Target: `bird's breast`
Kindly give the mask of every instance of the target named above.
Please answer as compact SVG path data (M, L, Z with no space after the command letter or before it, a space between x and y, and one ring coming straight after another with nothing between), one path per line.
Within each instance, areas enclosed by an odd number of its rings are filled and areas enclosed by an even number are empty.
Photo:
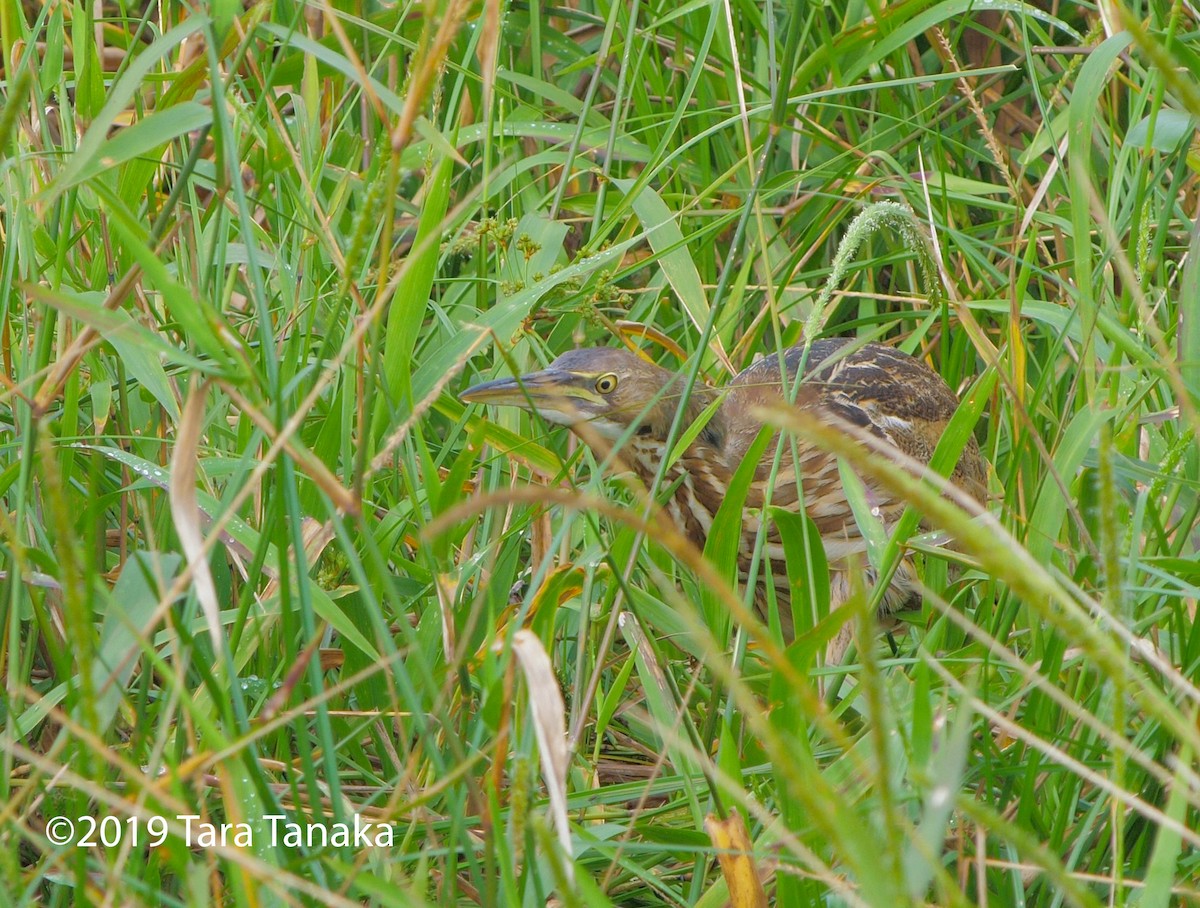
M656 489L661 492L669 490L669 497L664 503L664 508L678 529L694 544L702 548L712 527L713 519L725 494L727 486L727 472L718 453L705 449L697 450L694 446L667 466ZM648 490L654 489L663 455L662 445L636 437L622 453Z

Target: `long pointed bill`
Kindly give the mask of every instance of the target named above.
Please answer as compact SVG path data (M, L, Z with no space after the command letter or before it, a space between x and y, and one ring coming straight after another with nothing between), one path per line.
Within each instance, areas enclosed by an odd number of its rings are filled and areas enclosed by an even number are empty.
M521 389L525 386L523 379L509 378L503 378L477 384L459 393L459 399L468 403L487 403L501 405L527 406L525 392Z
M587 418L586 404L594 402L592 396L577 384L578 378L563 370L549 369L515 378L506 378L480 383L460 393L459 399L469 403L483 403L501 406L515 406L535 411L552 421L568 425Z

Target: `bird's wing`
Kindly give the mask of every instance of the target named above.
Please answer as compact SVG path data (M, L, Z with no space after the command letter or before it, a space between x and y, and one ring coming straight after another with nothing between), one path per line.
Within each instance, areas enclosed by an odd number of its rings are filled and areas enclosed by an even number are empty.
M927 464L959 401L942 377L915 358L889 347L872 343L856 347L851 339L830 339L813 342L805 358L803 347L793 347L783 353L786 373L781 372L778 355L769 356L740 373L729 384L725 410L732 424L725 454L733 464L739 462L756 435L760 424L749 417L754 407L781 399L784 377L792 383L803 361L805 375L795 400L797 407L824 411L879 436L907 454ZM986 474L976 443L970 440L955 472L955 479L977 498L982 498Z

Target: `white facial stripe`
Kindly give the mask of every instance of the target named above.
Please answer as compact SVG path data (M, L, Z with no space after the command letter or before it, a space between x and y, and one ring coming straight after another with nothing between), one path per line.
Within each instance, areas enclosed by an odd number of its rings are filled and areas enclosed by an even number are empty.
M559 425L570 426L578 422L581 417L554 410L547 409L539 411L541 415L548 421Z
M621 438L626 432L626 427L606 419L600 418L595 418L587 421L588 426L595 430L598 434L607 439L614 442Z

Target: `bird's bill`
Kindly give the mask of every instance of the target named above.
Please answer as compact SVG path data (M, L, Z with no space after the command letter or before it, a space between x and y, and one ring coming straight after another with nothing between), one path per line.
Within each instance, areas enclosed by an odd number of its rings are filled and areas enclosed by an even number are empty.
M459 399L469 403L483 403L501 406L514 406L534 410L555 421L573 422L585 417L578 404L596 402L595 395L579 386L577 376L561 370L549 369L515 378L503 378L477 384L460 393Z

